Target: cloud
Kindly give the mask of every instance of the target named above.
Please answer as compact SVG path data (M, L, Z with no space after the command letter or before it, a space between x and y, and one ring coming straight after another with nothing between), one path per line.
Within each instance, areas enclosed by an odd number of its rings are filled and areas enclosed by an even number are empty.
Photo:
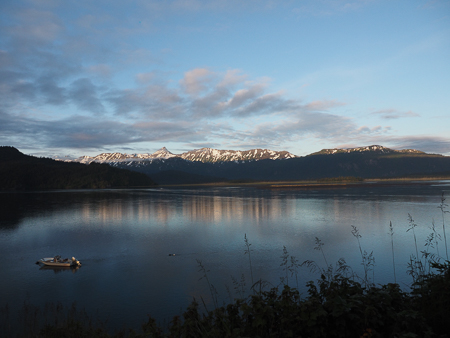
M383 109L385 110L381 110L373 112L371 114L380 116L381 118L386 119L396 119L412 117L419 117L420 115L411 111L403 112L393 109Z
M113 105L116 114L139 115L167 120L174 119L189 119L193 118L200 120L230 117L242 117L267 115L278 113L292 109L293 101L284 99L281 93L267 93L267 78L252 81L248 81L246 75L237 70L228 71L223 73L201 68L186 71L182 79L178 82L178 86L172 86L166 81L160 79L155 72L149 73L141 73L136 76L138 88L118 89L110 90L104 98Z
M317 100L319 101L315 101L308 103L305 107L306 109L314 111L325 111L333 108L342 106L346 105L345 103L337 101L338 100Z
M64 30L64 26L58 17L53 12L39 10L31 8L27 8L16 13L18 19L21 23L20 25L14 26L9 29L10 34L17 39L24 40L36 43L50 42L56 39Z
M105 112L105 108L103 104L98 96L98 87L92 83L91 79L85 78L81 78L72 82L69 89L70 97L72 101L79 109L97 114Z
M116 121L98 117L75 115L65 118L49 121L26 116L15 116L0 110L0 143L6 145L15 145L10 142L20 140L21 145L26 144L28 148L42 149L42 145L51 148L72 148L76 149L97 148L108 146L120 145L151 141L176 141L185 142L199 140L206 140L206 128L204 132L192 122L152 122L146 121L133 123Z
M67 101L67 96L66 89L58 85L54 78L48 77L43 77L37 80L37 85L42 96L45 104L56 105L64 105Z
M298 113L296 120L285 122L283 126L280 126L281 130L286 131L290 134L298 135L303 137L307 135L317 138L330 139L339 139L351 134L355 135L359 133L357 125L349 118L323 112L316 112L312 113L307 111Z
M324 139L340 143L348 143L355 139L366 140L390 132L385 126L358 126L353 119L334 114L329 111L346 104L336 100L318 100L306 103L286 97L282 91L271 92L268 78L251 79L239 69L219 72L204 68L196 68L185 72L179 81L170 82L160 77L167 74L153 72L136 74L136 87L122 89L97 85L91 78L81 77L73 80L64 86L57 78L47 76L20 82L20 74L12 72L7 76L15 85L13 89L18 92L30 103L39 102L37 107L56 106L61 107L73 105L82 112L93 113L90 117L77 114L57 120L32 117L26 108L22 116L12 114L6 115L9 122L4 124L4 130L9 130L9 135L15 134L25 138L32 133L49 147L92 148L163 140L188 144L211 144L213 139L229 145L249 145L270 147L283 144L287 141L296 141L310 139Z
M113 72L110 66L106 64L94 64L96 65L91 65L87 67L87 71L90 73L102 78L107 78L107 79L111 78Z
M179 119L182 120L188 117L186 104L183 97L181 97L178 91L170 88L163 84L148 84L147 86L135 89L111 90L104 96L107 101L112 104L116 115L121 115L134 116L144 118L149 118L163 120Z
M264 91L264 84L255 84L250 87L237 90L231 98L226 102L221 103L223 106L232 109L246 104L261 95Z
M186 12L195 13L207 11L208 12L235 12L245 10L270 10L277 6L284 5L277 1L269 0L252 0L248 1L234 0L229 0L225 1L221 0L172 0L163 2L155 0L150 0L143 3L150 12L165 12L169 11L174 12Z
M364 145L370 145L379 144L390 148L399 150L404 149L413 149L429 153L442 154L450 155L450 138L448 138L437 136L424 135L420 136L394 136L387 133L381 135L353 135L345 139L343 137L342 142L335 142L340 145L335 147L349 148Z
M442 137L434 136L412 136L394 137L385 140L390 143L395 147L399 149L414 149L422 151L431 153L444 154L450 154L450 139Z
M241 70L237 69L230 69L232 70L227 70L221 81L221 82L217 85L221 87L234 88L234 86L238 85L245 82L248 78L247 74L243 74Z
M138 64L147 65L153 63L158 63L159 61L150 50L143 48L137 48L133 49L129 48L125 49L125 48L118 52L118 57L121 62L127 66L131 65L134 66Z
M313 0L308 1L303 1L300 6L297 6L294 10L294 12L303 15L309 15L326 16L337 15L342 13L351 12L358 10L367 6L376 1L377 0Z
M187 94L194 96L198 95L203 92L204 92L209 88L209 84L212 82L214 77L212 72L210 70L203 68L198 68L189 71L184 74L184 78L180 82L181 86Z
M153 72L149 72L145 73L138 73L136 76L136 82L140 85L145 85L152 82L155 78L155 73Z

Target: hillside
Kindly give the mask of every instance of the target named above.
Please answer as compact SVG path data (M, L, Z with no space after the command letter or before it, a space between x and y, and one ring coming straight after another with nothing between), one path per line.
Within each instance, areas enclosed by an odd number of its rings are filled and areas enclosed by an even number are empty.
M93 163L89 165L85 165L80 163L67 163L46 158L41 158L25 155L15 148L2 146L0 149L0 190L20 190L43 189L65 189L126 187L149 186L156 184L146 175L139 173L112 167L106 164Z

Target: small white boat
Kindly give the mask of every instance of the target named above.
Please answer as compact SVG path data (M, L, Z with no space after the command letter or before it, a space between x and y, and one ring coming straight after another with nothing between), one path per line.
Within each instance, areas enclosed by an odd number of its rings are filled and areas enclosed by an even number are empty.
M44 258L40 259L39 263L41 263L47 266L62 267L72 267L81 266L81 263L73 257L70 259L67 258L63 259L59 256L54 256L56 257Z

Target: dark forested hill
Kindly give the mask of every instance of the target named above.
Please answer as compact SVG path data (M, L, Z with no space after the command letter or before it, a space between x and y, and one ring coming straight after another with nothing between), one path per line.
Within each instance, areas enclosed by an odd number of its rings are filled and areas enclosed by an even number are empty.
M147 175L122 169L114 168L106 164L101 164L93 163L89 165L61 162L46 158L41 158L25 155L15 148L2 146L0 149L0 190L18 190L41 189L64 189L125 187L148 186L155 184Z

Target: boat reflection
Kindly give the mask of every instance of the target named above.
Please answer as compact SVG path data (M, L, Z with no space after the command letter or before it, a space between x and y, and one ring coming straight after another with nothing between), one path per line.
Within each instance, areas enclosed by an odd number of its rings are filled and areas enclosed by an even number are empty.
M48 266L43 265L45 266L41 266L39 270L53 270L55 274L63 272L67 272L69 271L73 273L76 273L80 267L81 266L67 267Z

